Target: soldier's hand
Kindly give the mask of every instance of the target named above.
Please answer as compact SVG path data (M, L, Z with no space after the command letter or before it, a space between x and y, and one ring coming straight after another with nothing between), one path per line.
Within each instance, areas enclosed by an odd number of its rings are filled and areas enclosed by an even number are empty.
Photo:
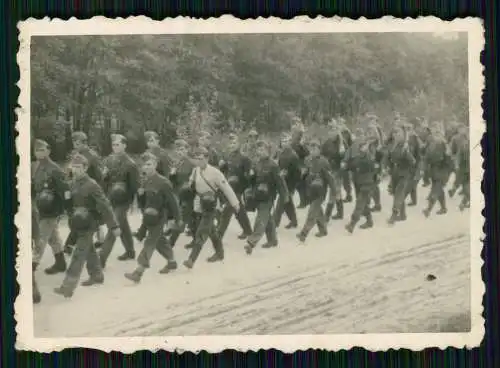
M250 169L249 174L249 176L254 176L255 175L255 171L252 169Z
M102 173L105 177L109 172L109 169L107 167L103 167L102 172Z
M65 191L64 194L64 199L67 200L71 199L71 192L69 191Z
M114 228L113 227L112 232L115 237L119 237L121 233L121 232L120 228Z
M220 160L218 164L219 167L222 167L225 163L225 161L224 160Z
M139 195L143 195L144 193L144 188L138 188L137 193Z
M346 163L345 162L341 162L340 167L341 165L341 169L345 169L346 167Z
M240 205L239 203L234 206L233 207L233 208L236 214L237 213L240 211Z
M184 224L182 220L181 220L174 222L173 229L174 229L178 231L179 231L183 228Z
M307 169L305 168L301 168L301 175L303 176L307 173Z

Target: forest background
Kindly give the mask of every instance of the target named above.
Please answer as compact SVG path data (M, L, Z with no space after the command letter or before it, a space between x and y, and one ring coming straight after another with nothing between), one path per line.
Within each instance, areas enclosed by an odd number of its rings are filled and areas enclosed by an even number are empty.
M156 130L162 136L162 144L167 146L181 134L194 141L201 130L209 130L214 136L214 142L223 152L227 133L233 131L243 135L252 128L275 143L278 132L289 129L293 117L300 117L307 130L307 135L323 136L329 119L342 115L352 130L363 124L363 117L367 112L377 114L384 129L389 129L397 112L416 124L420 120L468 123L468 62L466 33L337 33L333 34L264 34L80 36L33 37L31 45L31 137L46 139L53 147L54 160L63 160L71 150L71 131L82 130L88 134L91 145L104 155L110 152L110 133L121 133L128 137L128 150L134 154L144 151L143 131Z

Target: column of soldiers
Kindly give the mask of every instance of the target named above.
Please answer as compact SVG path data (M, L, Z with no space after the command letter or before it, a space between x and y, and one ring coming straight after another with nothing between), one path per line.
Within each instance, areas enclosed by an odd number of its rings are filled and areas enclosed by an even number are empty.
M269 143L259 137L255 130L250 131L244 145L237 134L230 134L227 152L223 156L214 150L209 133L203 133L192 151L187 141L181 137L174 142L175 156L159 146L160 138L156 132L149 131L144 134L148 149L136 162L126 153L127 139L118 133L112 136L112 154L102 160L88 147L86 135L80 131L73 134L74 150L71 154L68 174L50 159L50 147L44 140L35 140L34 147L36 160L32 165L32 197L33 271L37 269L47 244L52 250L56 262L44 272L50 275L64 273L65 277L55 292L70 299L78 285L85 264L90 277L81 286L97 285L104 283L104 271L116 239L120 237L125 252L118 257L119 261L136 260L136 268L123 276L139 284L156 250L167 262L159 272L164 275L179 268L173 252L181 234L185 233L192 240L184 246L190 250L189 258L182 263L188 269L193 268L205 243L210 239L214 252L207 262L224 261L223 239L233 214L241 228L239 239L245 242L244 251L250 256L265 234L264 248L278 247L279 241L277 228L281 226L283 215L289 219L284 229L298 229L297 208L307 208L306 220L296 237L304 243L313 227L318 227L317 237L327 236L329 220L344 220L344 203L355 200L353 211L345 229L352 234L361 218L366 220L358 227L365 230L374 226L373 213L381 211L380 194L381 177L389 176L389 191L393 199L391 214L387 222L392 225L407 219L406 205L417 205L417 185L423 179L424 186L431 186L423 215L430 216L435 205L440 205L437 214L447 213L446 194L451 197L459 191L462 198L459 208L463 210L470 206L469 177L469 141L466 127L459 127L447 138L442 124L422 125L418 131L400 116L386 138L375 115L366 115L364 128L351 132L342 119L332 119L328 125L328 135L322 139L304 140L304 129L300 121L295 121L290 132L282 133L278 152L273 156ZM133 234L127 218L135 201L142 215L142 223ZM68 218L70 232L64 244L58 231L59 223L65 213ZM40 302L41 296L33 273L33 302ZM445 188L453 171L456 175L452 188L445 194ZM296 207L293 196L297 190L300 201ZM248 212L255 212L254 224L250 222ZM143 245L137 250L133 238ZM342 199L342 188L347 195Z

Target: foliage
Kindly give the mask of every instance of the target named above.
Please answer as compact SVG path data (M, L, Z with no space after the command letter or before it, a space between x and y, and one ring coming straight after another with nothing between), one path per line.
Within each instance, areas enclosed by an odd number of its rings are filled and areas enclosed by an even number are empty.
M367 112L377 113L383 124L390 125L395 110L411 118L422 116L432 120L457 120L465 122L468 118L467 35L462 33L452 40L429 33L358 33L332 34L171 35L32 37L31 70L32 105L31 110L33 134L51 140L66 138L68 128L59 122L71 120L74 129L82 130L93 136L94 144L109 150L108 132L120 131L129 137L131 147L136 151L143 149L142 134L145 129L156 129L162 136L166 145L182 132L193 138L203 129L222 137L230 131L246 131L255 127L259 132L272 135L289 127L291 115L298 115L306 126L321 125L334 116L343 115L351 126L363 122L358 119ZM65 108L65 116L57 118L60 107Z

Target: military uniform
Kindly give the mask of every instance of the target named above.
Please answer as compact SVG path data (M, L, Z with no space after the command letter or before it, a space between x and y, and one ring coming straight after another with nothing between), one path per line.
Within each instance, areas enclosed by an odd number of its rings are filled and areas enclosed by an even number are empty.
M129 222L127 215L131 205L134 200L139 184L139 172L136 163L131 159L129 155L124 152L122 153L114 153L107 157L104 162L106 169L106 174L104 178L104 190L110 200L121 231L120 235L121 240L126 252L117 259L122 260L135 259L135 254L133 240ZM116 238L112 232L108 232L104 241L100 254L100 259L103 267L104 267L114 245ZM115 139L124 140L121 137Z
M322 205L325 199L328 187L330 190L330 196L329 203L333 203L335 196L335 185L334 180L330 170L331 165L323 155L317 156L309 156L306 160L307 173L306 180L306 184L309 208L306 221L298 237L301 241L305 241L308 234L313 227L317 225L319 232L315 235L319 237L327 236L327 220L324 215ZM320 148L320 141L312 141L310 144Z
M391 179L393 194L393 203L392 214L389 220L391 224L398 220L402 221L406 220L405 200L410 189L415 175L415 171L417 167L417 162L411 150L407 141L405 141L396 143L389 152L388 158L388 162Z
M210 238L215 251L214 255L207 260L211 262L219 261L224 259L224 252L222 242L214 223L216 214L217 198L218 191L222 192L229 203L233 208L239 210L239 201L235 193L222 173L215 167L208 164L204 168L198 167L194 169L190 180L196 192L196 196L194 204L194 211L201 215L195 232L192 249L188 259L183 263L187 267L192 269L202 249L208 238ZM208 158L208 150L202 147L195 152L195 156L203 156Z
M187 225L193 234L196 226L193 211L194 191L191 186L190 179L195 166L188 157L181 157L174 167L171 172L170 179L173 185L174 191L179 199L183 223L183 228L173 233L170 239L172 245L174 247L180 235L184 230ZM176 146L182 146L188 148L187 142L183 140L176 140Z
M290 196L284 180L280 175L279 166L269 156L260 159L255 165L254 170L254 175L251 184L253 192L253 197L256 202L256 216L253 229L253 233L247 238L247 244L244 248L249 255L265 233L267 238L267 243L262 247L273 247L278 245L275 222L271 212L276 196L279 195L279 199L286 202ZM269 150L267 143L261 141L256 144L261 147L265 147Z
M284 211L291 222L285 227L288 229L297 227L297 219L296 210L293 199L293 195L298 186L303 178L301 170L301 163L297 154L293 148L289 147L285 147L279 154L278 163L282 177L284 178L288 191L289 197L287 202L281 201L277 204L276 210L274 215L276 227L280 226L282 216Z
M248 188L249 184L250 171L252 166L251 160L239 150L230 153L225 161L224 167L222 171L231 187L240 201L240 206L239 210L236 214L233 208L229 202L225 201L218 226L219 235L221 239L223 238L231 219L234 213L243 233L238 237L243 240L252 233L250 221L247 214L246 209L241 200L243 195L244 190Z
M452 161L448 153L447 143L443 137L438 135L434 135L429 141L426 151L425 160L426 170L429 176L431 183L431 189L428 201L428 207L423 211L425 216L428 217L434 206L437 200L440 204L440 209L437 214L443 214L447 212L446 203L446 198L444 192L444 188L448 180L451 171Z
M88 168L87 173L90 178L96 181L97 184L102 187L103 183L103 173L102 169L101 160L98 154L92 149L87 145L87 135L83 132L73 132L72 137L73 141L78 141L82 142L82 146L73 150L70 154L70 159L77 155L81 155L85 157L88 163ZM76 234L70 232L65 242L65 251L70 254L71 252L71 247L75 245L76 241ZM100 219L100 225L103 225L103 221ZM71 173L70 176L71 179Z
M462 186L462 200L459 208L462 210L470 205L470 166L469 162L470 158L469 153L469 139L467 135L458 133L452 141L451 152L455 160L455 179L453 187L449 192L450 196L453 196L458 189Z
M155 250L159 252L167 261L167 265L159 273L166 273L177 268L171 245L167 241L163 233L163 229L170 214L179 228L181 217L178 201L171 183L168 179L155 172L152 175L146 176L141 188L137 194L140 207L143 208L143 222L147 227L147 235L142 250L137 259L138 267L131 273L126 273L125 277L137 283L140 281L145 270L150 267L150 260ZM142 158L145 161L158 160L155 156L150 153L145 153Z
M292 141L291 146L296 153L299 159L299 163L301 170L304 168L305 160L309 153L303 142L303 131L295 131L292 135ZM298 208L305 208L307 205L307 193L306 195L307 190L304 176L302 176L296 186L297 190L299 194L300 202Z
M352 182L349 170L341 170L342 178L342 182L345 193L346 191L346 196L343 202L352 202ZM341 124L342 130L341 129L344 144L347 150L352 146L353 140L351 132L346 125L342 122Z
M36 208L36 213L38 217L37 231L34 235L33 263L36 265L40 262L46 247L47 243L51 246L55 257L55 264L44 271L48 274L53 274L66 271L66 265L63 250L63 245L58 230L59 217L62 215L67 207L67 201L65 197L69 194L69 187L65 180L65 176L63 170L48 157L42 160L33 162L31 167L32 183L32 198ZM35 146L43 146L48 147L47 143L43 141L37 140Z
M83 282L82 285L86 286L103 283L104 279L100 262L92 240L93 235L97 230L102 220L106 223L110 231L119 227L110 203L101 187L88 174L84 174L80 177L74 177L70 189L71 206L69 222L71 231L76 235L76 245L72 255L71 261L62 284L55 292L66 297L71 297L81 276L84 264L86 264L88 273L90 277L88 281ZM72 160L72 164L88 165L86 158L80 155L75 155Z
M365 229L373 226L373 221L369 204L372 198L373 189L376 184L376 173L379 168L375 156L375 152L369 147L373 147L370 143L363 139L354 142L352 146L350 147L342 164L344 168L349 169L352 173L354 187L356 195L355 207L351 217L351 222L345 227L351 234L362 215L366 217L366 223L361 225L361 228Z
M335 219L343 219L344 213L344 209L341 188L342 190L343 175L343 171L341 167L341 163L345 155L347 147L344 145L343 136L339 133L332 133L332 136L328 137L323 143L321 149L322 154L328 161L330 165L330 170L334 181L333 194L332 198L334 198L337 209L337 214L332 217ZM325 213L327 220L331 217L333 209L333 202L332 204L328 204Z

